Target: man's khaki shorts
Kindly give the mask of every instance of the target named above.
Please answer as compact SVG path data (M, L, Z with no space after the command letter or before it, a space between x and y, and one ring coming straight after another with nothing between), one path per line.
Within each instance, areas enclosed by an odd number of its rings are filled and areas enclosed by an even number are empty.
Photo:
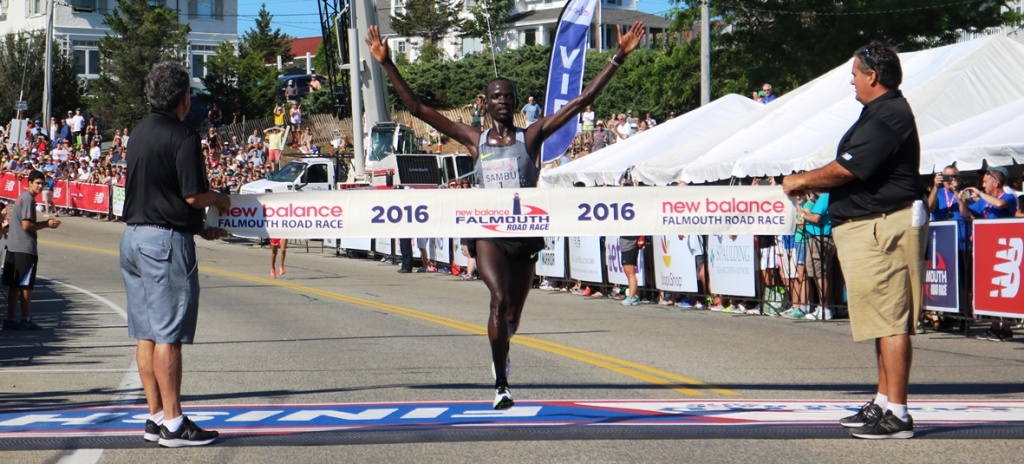
M852 334L855 341L874 339L900 334L915 334L922 301L924 274L924 254L926 249L928 226L911 227L912 209L909 207L892 213L873 215L849 220L833 228L833 234L847 287Z

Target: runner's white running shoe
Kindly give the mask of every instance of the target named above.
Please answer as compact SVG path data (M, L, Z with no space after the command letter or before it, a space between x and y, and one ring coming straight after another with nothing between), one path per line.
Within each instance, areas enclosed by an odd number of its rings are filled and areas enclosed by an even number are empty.
M501 386L496 388L495 398L493 406L494 410L503 410L511 408L514 404L514 401L508 387L506 386Z

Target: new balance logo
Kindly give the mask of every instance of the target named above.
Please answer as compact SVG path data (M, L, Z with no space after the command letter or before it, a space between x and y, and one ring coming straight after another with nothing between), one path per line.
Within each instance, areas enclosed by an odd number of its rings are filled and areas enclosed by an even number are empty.
M1007 248L996 252L996 258L1001 261L994 266L996 276L991 280L996 289L990 291L990 297L1015 298L1020 288L1021 278L1021 266L1024 259L1024 238L999 238L998 244Z

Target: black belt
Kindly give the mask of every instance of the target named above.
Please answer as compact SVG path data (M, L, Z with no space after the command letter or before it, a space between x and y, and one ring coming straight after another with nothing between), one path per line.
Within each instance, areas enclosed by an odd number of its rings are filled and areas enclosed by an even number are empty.
M158 229L171 231L175 231L177 229L167 226L155 224L143 223L141 224L131 224L129 225L145 227L150 227Z

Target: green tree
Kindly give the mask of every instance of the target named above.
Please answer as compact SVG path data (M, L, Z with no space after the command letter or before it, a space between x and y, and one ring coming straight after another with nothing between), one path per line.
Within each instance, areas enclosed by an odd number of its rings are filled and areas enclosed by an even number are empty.
M28 105L28 110L22 112L22 117L30 119L42 119L44 113L42 108L45 56L45 35L41 30L31 34L7 34L0 38L0 103L0 121L8 121L17 116L17 111L13 109L13 102L23 99ZM75 69L73 57L60 51L59 43L55 42L53 48L52 87L51 102L54 116L59 117L63 110L81 106L81 90Z
M279 92L280 82L277 78L277 70L272 66L267 66L263 55L256 53L241 55L237 53L234 44L230 42L223 42L218 47L215 54L207 60L207 74L202 80L213 103L217 103L225 115L225 120L230 120L233 115L240 120L244 118L256 118L269 116L273 111L275 100Z
M276 64L276 57L281 56L284 62L292 61L291 47L292 37L271 26L273 16L266 8L265 2L262 6L255 21L255 27L243 33L239 45L239 54L245 56L252 54L259 54L267 64Z
M466 8L471 17L463 23L460 32L463 37L479 38L483 41L485 48L489 48L493 37L510 24L514 5L512 0L478 0Z
M848 60L855 50L872 40L884 40L901 52L915 51L955 42L958 30L982 29L1012 21L1017 15L1000 13L1000 8L1008 4L1006 0L979 0L972 2L935 2L931 0L857 0L838 2L831 0L736 0L728 2L711 2L712 17L716 18L712 35L713 95L733 92L747 95L765 82L771 82L776 89L785 92L802 84ZM695 3L676 0L677 4L687 10L699 10ZM691 28L693 14L683 16L687 22L682 28Z
M216 54L207 61L207 74L202 80L209 93L209 98L220 106L225 114L239 119L265 117L272 113L275 101L281 92L277 69L269 64L276 63L276 56L282 56L284 61L291 61L291 38L271 26L273 17L263 4L253 28L243 33L237 48L231 42L224 42L216 49Z
M145 96L145 78L154 63L166 61L181 61L185 53L190 26L178 22L178 12L164 7L153 7L148 0L121 0L115 9L105 16L104 23L112 32L99 40L100 67L101 73L91 88L95 98L94 112L116 127L131 127L141 121L151 110Z
M391 19L391 26L400 36L422 38L423 42L420 46L420 62L428 62L443 58L442 39L452 31L461 31L463 22L460 16L463 6L462 1L438 0L406 0L405 5L405 11L394 15Z

